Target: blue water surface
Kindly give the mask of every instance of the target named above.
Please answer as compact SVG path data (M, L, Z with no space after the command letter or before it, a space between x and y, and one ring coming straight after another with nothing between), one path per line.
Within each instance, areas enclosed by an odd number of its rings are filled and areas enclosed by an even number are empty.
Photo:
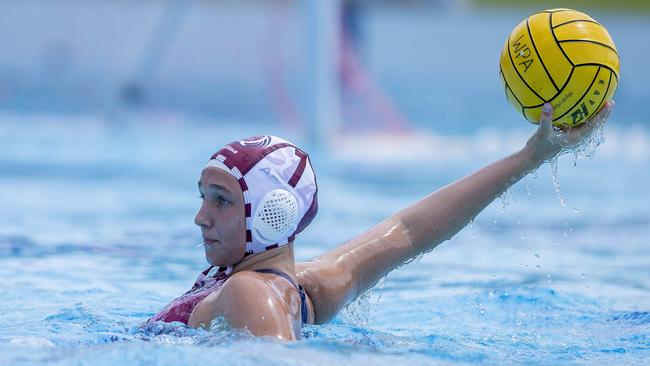
M217 324L211 332L172 325L139 326L173 297L185 292L206 264L201 248L195 248L201 234L191 221L199 204L195 182L205 161L218 146L238 137L259 133L265 126L189 120L170 116L128 116L123 123L91 116L65 117L4 114L0 136L0 273L3 310L0 314L0 365L44 364L63 365L163 364L169 365L219 362L223 365L284 364L508 364L644 364L650 356L650 277L648 189L648 129L643 125L625 126L613 118L605 132L606 140L593 159L560 158L557 176L566 205L561 205L547 164L493 203L466 229L428 254L395 271L328 325L305 326L302 341L285 343L252 336ZM344 242L424 195L522 146L532 127L522 123L506 134L488 129L457 136L436 136L439 146L470 146L470 150L449 156L426 156L388 161L345 157L340 151L314 150L313 159L319 178L321 207L317 219L296 241L296 256L303 261Z
M621 55L622 67L615 112L605 128L605 142L591 159L560 158L555 179L548 163L507 191L455 237L392 273L328 324L304 327L302 341L282 342L256 337L217 323L210 332L172 324L140 325L169 301L187 290L206 265L193 217L200 203L195 183L208 157L224 143L246 136L270 133L294 140L310 152L318 176L320 208L316 221L296 239L296 258L304 261L340 244L429 193L522 147L534 127L524 122L506 102L498 78L498 56L506 35L518 21L537 9L466 10L466 2L433 1L448 10L370 6L362 19L360 54L370 76L388 102L394 103L417 139L400 136L351 138L313 144L284 121L271 106L278 90L269 87L268 73L284 73L285 86L279 89L304 117L307 100L302 78L312 69L301 67L303 41L297 11L237 10L213 7L189 9L187 24L153 77L148 108L127 112L115 101L119 83L129 80L162 2L137 2L125 11L123 2L82 5L73 2L45 7L45 2L6 2L1 13L5 51L0 58L0 226L0 365L174 365L197 364L242 365L382 365L543 364L647 365L650 359L650 169L650 125L647 62L648 19L643 15L584 8L610 29ZM340 129L348 132L354 122L365 128L379 124L362 91L356 103L366 121L350 121ZM265 55L284 36L286 70L277 70ZM278 22L267 22L270 13Z

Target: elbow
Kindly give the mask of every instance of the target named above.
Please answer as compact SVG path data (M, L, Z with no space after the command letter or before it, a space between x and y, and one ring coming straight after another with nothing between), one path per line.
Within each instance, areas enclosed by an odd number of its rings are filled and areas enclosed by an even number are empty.
M407 244L410 250L409 258L417 256L432 250L440 244L452 238L458 229L450 229L452 223L442 224L434 221L430 222L421 222L422 218L410 218L406 215L399 213L393 218L395 222L394 224L400 234L399 240Z
M423 250L422 248L428 244L423 239L422 235L418 235L416 230L413 229L414 224L409 224L410 220L402 214L398 213L391 218L393 221L394 232L401 234L399 238L409 250L408 259L412 258L420 254Z

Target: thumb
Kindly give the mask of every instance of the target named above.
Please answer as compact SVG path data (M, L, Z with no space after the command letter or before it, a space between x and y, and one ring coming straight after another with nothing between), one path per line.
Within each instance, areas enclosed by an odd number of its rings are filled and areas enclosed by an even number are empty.
M550 135L553 131L552 123L553 109L552 105L549 103L545 103L543 107L542 106L542 111L540 119L540 128L546 135Z

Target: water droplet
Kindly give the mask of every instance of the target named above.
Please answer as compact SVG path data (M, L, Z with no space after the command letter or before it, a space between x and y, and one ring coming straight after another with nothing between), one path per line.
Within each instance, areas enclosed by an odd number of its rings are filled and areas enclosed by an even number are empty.
M509 206L508 196L509 192L511 195L511 190L508 188L499 196L501 200L502 206L502 212L506 212L507 207Z
M536 253L533 255L537 258L540 258L540 255L537 253Z
M352 324L356 326L367 327L369 319L370 307L369 298L370 296L368 291L360 296L353 302L347 305L340 313L341 317L344 321Z
M541 266L540 268L540 265L537 265L535 266L536 270L540 270Z
M557 175L558 165L558 156L555 156L549 160L549 163L551 168L553 185L556 192L556 195L562 206L566 206L566 198L562 195L560 190L560 186Z
M529 186L528 177L526 176L523 178L526 190L528 196L532 196L532 193Z
M476 230L474 223L474 219L470 220L469 224L471 232L472 238L476 238L477 237Z
M382 298L383 292L383 290L385 286L387 278L387 276L384 276L379 280L378 285L379 292L377 298L377 304L379 304Z
M539 178L538 177L538 173L537 169L532 171L531 170L530 175L535 179Z

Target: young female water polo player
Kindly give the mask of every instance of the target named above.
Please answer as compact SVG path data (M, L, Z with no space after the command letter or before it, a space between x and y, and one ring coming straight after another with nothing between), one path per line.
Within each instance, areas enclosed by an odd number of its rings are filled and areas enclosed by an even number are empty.
M202 172L198 186L203 201L194 221L201 228L206 259L212 265L200 275L192 289L169 304L148 321L181 322L193 327L208 327L215 318L222 317L234 328L246 329L254 335L291 339L300 338L302 323L320 324L329 321L340 310L374 285L381 278L407 260L432 249L458 232L485 207L514 183L565 148L575 146L606 120L614 103L606 103L602 110L589 122L564 132L555 131L551 125L552 109L549 103L544 107L539 128L521 150L433 193L344 244L307 262L295 262L293 251L295 237L313 220L318 208L316 179L307 154L292 144L280 138L268 136L245 139L228 144L213 155Z

